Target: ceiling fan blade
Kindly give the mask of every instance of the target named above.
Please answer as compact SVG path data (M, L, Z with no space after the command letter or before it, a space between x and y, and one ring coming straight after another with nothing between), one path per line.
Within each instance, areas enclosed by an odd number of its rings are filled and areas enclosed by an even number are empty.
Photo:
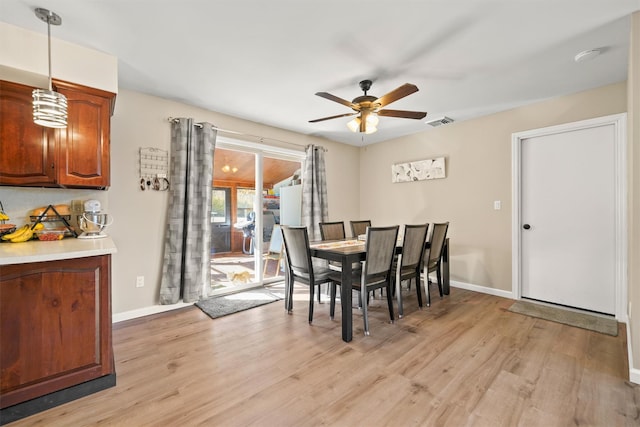
M319 96L326 99L339 103L353 109L359 109L359 106L356 105L351 102L326 92L317 92L315 95Z
M407 83L378 98L375 102L382 107L409 95L418 91L417 86Z
M394 110L384 109L377 112L378 116L384 116L402 118L417 119L421 119L423 118L428 114L425 112L410 111L400 110Z
M327 120L343 117L351 116L357 114L357 112L353 112L351 113L347 113L333 116L321 118L319 119L310 120L309 123L314 123Z

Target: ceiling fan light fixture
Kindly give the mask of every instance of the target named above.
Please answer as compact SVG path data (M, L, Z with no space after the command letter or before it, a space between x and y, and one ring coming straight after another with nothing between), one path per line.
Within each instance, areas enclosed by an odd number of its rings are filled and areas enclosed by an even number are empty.
M372 96L367 94L372 84L372 80L364 80L360 82L360 88L364 91L364 96L359 96L349 101L326 92L317 92L316 95L351 108L355 112L336 115L308 121L312 123L349 116L358 115L355 118L347 123L347 127L353 132L371 134L377 131L377 126L379 122L379 115L390 117L413 119L421 119L426 116L426 112L384 109L387 105L418 91L417 86L407 83L387 93L381 97ZM364 116L366 123L362 122Z
M359 131L361 121L359 117L356 117L347 123L347 127L354 133Z
M51 36L50 25L61 25L61 20L60 16L46 9L38 8L35 11L36 16L41 20L47 23L48 33L48 90L42 89L34 89L32 93L33 117L34 123L43 126L53 128L67 128L67 99L63 94L53 91L52 87L51 58Z
M372 113L368 114L366 119L365 134L371 134L377 132L377 127L379 120L378 116ZM347 127L354 133L360 132L360 127L361 119L360 115L347 123Z

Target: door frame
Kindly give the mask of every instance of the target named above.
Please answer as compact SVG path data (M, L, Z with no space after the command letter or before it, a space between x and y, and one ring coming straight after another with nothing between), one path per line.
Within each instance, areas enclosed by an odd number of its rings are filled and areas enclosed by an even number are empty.
M627 275L627 247L628 243L627 220L627 157L626 112L602 117L520 132L512 133L512 293L515 299L520 300L522 296L521 245L522 219L521 215L522 203L521 199L522 177L522 144L524 139L544 136L608 125L614 125L614 165L615 175L614 179L615 221L615 316L618 321L627 323L627 302L628 298Z

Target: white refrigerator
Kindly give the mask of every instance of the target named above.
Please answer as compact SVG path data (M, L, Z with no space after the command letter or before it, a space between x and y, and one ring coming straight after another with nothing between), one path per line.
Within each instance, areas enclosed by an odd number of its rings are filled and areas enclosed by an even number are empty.
M293 185L295 186L280 187L280 225L287 225L296 226L301 225L301 208L302 190L301 185Z

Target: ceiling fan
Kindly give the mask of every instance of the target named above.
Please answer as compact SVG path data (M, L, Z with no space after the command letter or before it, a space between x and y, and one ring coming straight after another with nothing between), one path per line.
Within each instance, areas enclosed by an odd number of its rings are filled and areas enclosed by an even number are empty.
M428 113L412 111L383 109L382 108L389 104L418 91L417 86L407 83L378 98L367 94L372 84L372 80L362 80L359 84L365 95L356 97L351 102L326 92L317 92L315 95L344 105L354 110L353 112L308 121L312 123L343 117L357 115L357 117L348 123L348 127L354 132L361 132L369 134L377 131L378 116L384 116L400 118L421 119L425 117Z

